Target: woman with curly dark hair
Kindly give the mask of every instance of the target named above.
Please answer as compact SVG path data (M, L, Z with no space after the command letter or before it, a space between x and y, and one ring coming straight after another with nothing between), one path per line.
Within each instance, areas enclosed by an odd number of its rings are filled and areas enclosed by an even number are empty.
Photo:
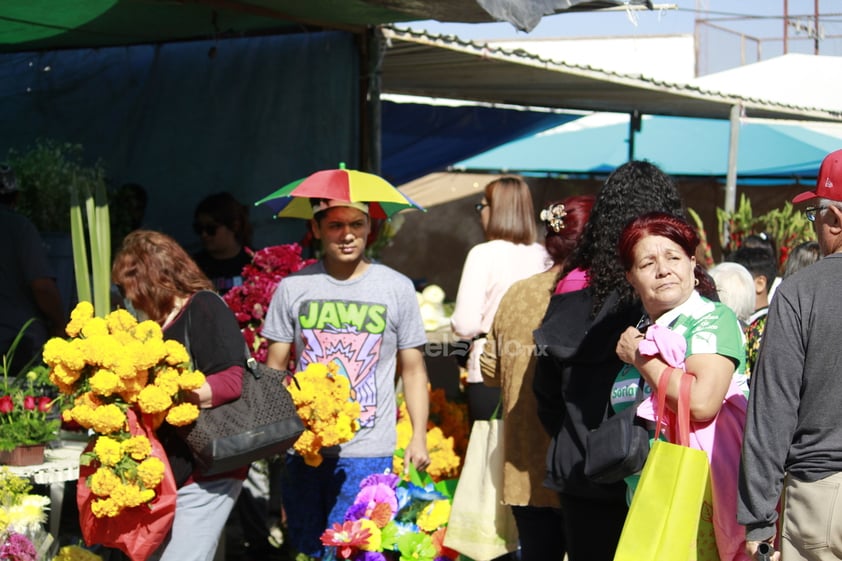
M603 421L615 377L623 365L615 352L616 343L626 328L640 323L645 314L627 279L616 248L624 226L638 216L654 211L664 211L683 217L682 201L671 179L652 163L632 161L616 169L609 177L598 195L579 245L560 275L575 274L585 279L586 288L557 294L552 298L541 327L534 333L538 354L534 383L540 420L552 439L547 458L547 477L545 484L559 492L564 517L566 542L569 561L612 561L627 512L624 483L605 485L590 481L584 474L585 443L587 435Z

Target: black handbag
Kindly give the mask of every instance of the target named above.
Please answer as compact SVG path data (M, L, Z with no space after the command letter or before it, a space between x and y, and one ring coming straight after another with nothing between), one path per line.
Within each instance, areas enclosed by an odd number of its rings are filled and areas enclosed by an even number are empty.
M588 434L586 441L586 450L584 466L584 473L591 481L602 484L616 483L628 476L638 472L642 469L650 450L650 435L644 420L636 416L637 406L643 401L643 377L639 382L637 394L634 404L614 415L605 419L599 426Z
M243 378L241 396L236 400L211 408L202 408L196 422L178 429L179 434L189 447L200 470L205 475L214 475L246 466L257 460L286 452L305 430L291 396L284 384L286 377L296 380L286 371L279 371L257 362L250 354L244 344L246 366ZM185 334L185 346L190 354L189 337ZM188 329L189 333L190 319L188 314Z

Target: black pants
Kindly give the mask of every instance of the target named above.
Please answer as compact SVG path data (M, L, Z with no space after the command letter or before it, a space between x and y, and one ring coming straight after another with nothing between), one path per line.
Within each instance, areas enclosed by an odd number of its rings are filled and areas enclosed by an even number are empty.
M624 501L609 501L578 497L566 494L560 494L561 503L564 514L564 522L568 561L613 561L614 555L627 514L628 508Z
M518 529L520 549L520 561L563 561L566 550L566 544L564 528L564 517L561 509L545 507L513 506L512 510Z

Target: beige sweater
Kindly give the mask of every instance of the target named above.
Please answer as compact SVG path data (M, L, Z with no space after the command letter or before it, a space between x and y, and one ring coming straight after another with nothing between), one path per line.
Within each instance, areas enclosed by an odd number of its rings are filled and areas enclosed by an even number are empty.
M547 271L514 283L503 297L497 310L480 362L481 373L487 386L501 386L504 412L504 471L503 500L505 504L520 506L559 507L558 493L542 486L545 477L546 453L551 440L537 418L537 406L532 387L536 360L532 332L540 326L557 280L557 272Z

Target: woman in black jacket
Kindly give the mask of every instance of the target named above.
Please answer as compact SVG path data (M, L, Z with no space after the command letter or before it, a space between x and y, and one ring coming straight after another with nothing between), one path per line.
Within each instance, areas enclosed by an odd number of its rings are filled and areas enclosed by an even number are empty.
M552 438L547 457L547 486L559 491L564 518L569 561L611 561L626 517L625 486L622 482L610 485L596 484L584 476L585 439L604 419L613 381L623 364L615 353L616 344L625 328L640 324L644 312L626 280L617 250L620 234L626 223L640 215L657 210L683 216L682 202L672 180L652 163L634 160L619 167L610 175L598 196L579 246L562 271L563 275L577 268L587 271L588 288L552 297L541 327L534 332L538 355L534 384L541 422Z

